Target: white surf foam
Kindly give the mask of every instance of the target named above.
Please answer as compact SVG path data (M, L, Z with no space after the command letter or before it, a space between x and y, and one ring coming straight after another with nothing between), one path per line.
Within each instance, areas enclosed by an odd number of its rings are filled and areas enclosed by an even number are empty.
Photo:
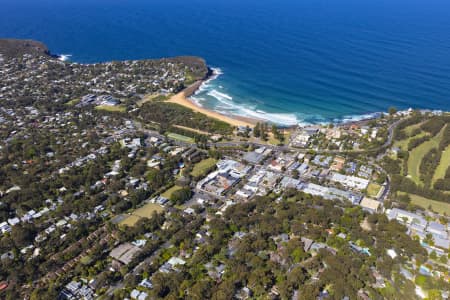
M220 92L214 89L210 91L206 94L214 98L220 102L221 103L229 107L229 109L232 109L237 108L236 104L232 101L233 99L230 95Z
M188 99L191 100L195 104L200 107L203 107L203 103L202 102L206 101L206 99L199 97L197 97L193 96Z
M210 97L214 98L217 102L213 106L214 111L227 115L233 115L247 117L284 126L292 126L296 125L303 126L307 126L313 124L320 124L339 123L354 122L377 117L381 114L380 112L358 115L348 115L338 119L330 120L326 119L319 115L314 116L306 115L299 113L272 113L259 109L255 106L248 104L239 104L233 101L233 97L225 92L227 90L221 85L215 85L211 83L224 73L220 68L212 68L212 74L210 78L204 82L190 99L196 104L202 107L210 100L203 96L205 94Z
M58 56L58 60L63 61L68 61L72 55L68 54L62 54Z
M214 89L210 91L209 90L208 95L209 95L217 99L218 100L233 100L232 96L229 95L218 91Z
M212 72L212 73L211 77L204 81L197 90L194 94L195 95L197 95L211 88L210 83L212 81L213 81L223 74L222 70L219 68L211 68Z
M381 116L382 113L380 112L376 112L372 113L357 115L351 115L345 116L339 119L338 119L333 120L337 123L341 123L356 122L364 120L376 118Z
M220 68L216 67L211 67L211 70L214 72L212 73L218 76L223 74L223 72Z
M270 113L260 110L255 110L251 108L244 107L240 107L238 111L242 115L253 118L281 125L289 126L296 125L300 122L299 121L296 114L290 113Z
M270 113L249 105L241 105L234 102L232 96L224 92L224 87L220 85L215 87L211 82L218 78L224 72L219 68L211 68L213 73L211 77L202 84L191 99L195 103L200 106L207 100L197 95L204 93L213 98L218 102L213 109L218 112L227 115L234 115L253 118L266 122L275 123L279 125L290 126L300 123L296 115L297 114L287 113Z

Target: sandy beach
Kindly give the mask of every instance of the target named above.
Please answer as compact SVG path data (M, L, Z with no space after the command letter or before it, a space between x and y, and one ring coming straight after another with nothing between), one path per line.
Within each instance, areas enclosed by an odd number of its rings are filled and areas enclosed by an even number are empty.
M252 127L256 124L257 120L252 120L245 118L236 117L232 117L226 116L216 112L206 109L197 105L187 98L194 93L202 83L200 80L184 90L175 95L170 98L167 102L174 103L178 104L196 111L206 115L209 117L217 119L230 124L233 126L247 126Z

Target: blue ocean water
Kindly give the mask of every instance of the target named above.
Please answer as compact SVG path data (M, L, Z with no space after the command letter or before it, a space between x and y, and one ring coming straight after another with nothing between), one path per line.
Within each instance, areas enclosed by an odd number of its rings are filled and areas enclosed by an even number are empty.
M209 0L0 0L0 37L30 38L42 41L55 53L72 55L72 60L80 62L96 62L114 60L152 58L182 55L197 55L205 58L210 66L219 68L222 74L202 88L194 98L199 104L228 114L236 114L263 118L282 124L335 121L387 110L390 105L405 109L411 107L450 110L450 0Z

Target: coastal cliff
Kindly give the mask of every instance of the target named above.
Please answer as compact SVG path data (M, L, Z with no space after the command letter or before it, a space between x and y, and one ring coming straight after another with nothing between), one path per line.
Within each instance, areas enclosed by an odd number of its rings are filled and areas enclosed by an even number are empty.
M36 56L43 56L41 55L49 56L51 55L49 50L46 45L40 42L32 40L5 39L0 39L0 54L7 58L11 58L21 56L25 54L28 54Z

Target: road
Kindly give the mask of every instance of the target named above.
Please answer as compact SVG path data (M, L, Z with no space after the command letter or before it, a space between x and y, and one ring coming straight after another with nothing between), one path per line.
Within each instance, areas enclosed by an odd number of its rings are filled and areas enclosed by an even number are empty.
M271 145L253 142L237 141L233 141L231 142L222 142L208 143L208 147L225 148L240 148L246 145L251 145L255 147L264 147L283 152L284 151L295 151L306 152L312 149L300 149L285 145L283 146ZM340 154L358 153L373 152L379 151L388 147L392 144L396 127L405 119L400 119L391 124L388 128L388 137L385 143L378 148L367 150L350 150L346 151L336 150L320 150L314 152L321 154L329 154L333 155ZM158 132L152 130L144 129L141 123L135 122L136 126L141 130L148 135L157 137L161 139L167 139L167 137L158 133ZM379 201L384 202L389 194L390 190L390 183L391 181L389 175L387 174L386 184L384 186L384 190L382 194L379 198ZM175 144L180 146L197 148L198 145L174 140L170 140ZM371 164L376 167L379 172L386 173L382 167L375 162ZM378 156L376 160L379 161L387 154L383 153Z
M312 149L301 149L293 147L286 145L281 146L259 143L243 141L228 141L226 142L211 142L207 144L208 147L225 148L239 148L246 145L252 145L255 147L264 147L269 148L273 150L284 151L294 151L307 152ZM395 128L405 119L400 119L391 124L388 128L388 137L385 143L377 148L368 150L348 150L344 151L338 150L315 150L316 153L323 154L341 154L356 153L375 152L388 147L392 144ZM135 126L140 130L150 136L154 136L161 139L168 139L175 144L179 146L190 147L198 147L194 142L194 144L171 139L170 139L164 135L162 135L158 132L153 130L145 129L139 121L135 121Z
M385 143L377 148L372 149L368 150L363 149L359 150L348 150L344 151L338 150L315 150L316 153L325 154L337 154L356 153L375 152L388 147L392 144L394 132L396 127L403 121L403 119L393 122L388 128L388 137ZM304 152L310 151L312 149L301 149L293 147L287 145L281 146L264 144L260 143L250 142L244 142L237 141L233 142L225 142L209 143L208 146L212 146L220 148L221 147L240 147L244 145L248 145L250 144L256 147L263 147L270 148L274 150L284 151L288 150Z

